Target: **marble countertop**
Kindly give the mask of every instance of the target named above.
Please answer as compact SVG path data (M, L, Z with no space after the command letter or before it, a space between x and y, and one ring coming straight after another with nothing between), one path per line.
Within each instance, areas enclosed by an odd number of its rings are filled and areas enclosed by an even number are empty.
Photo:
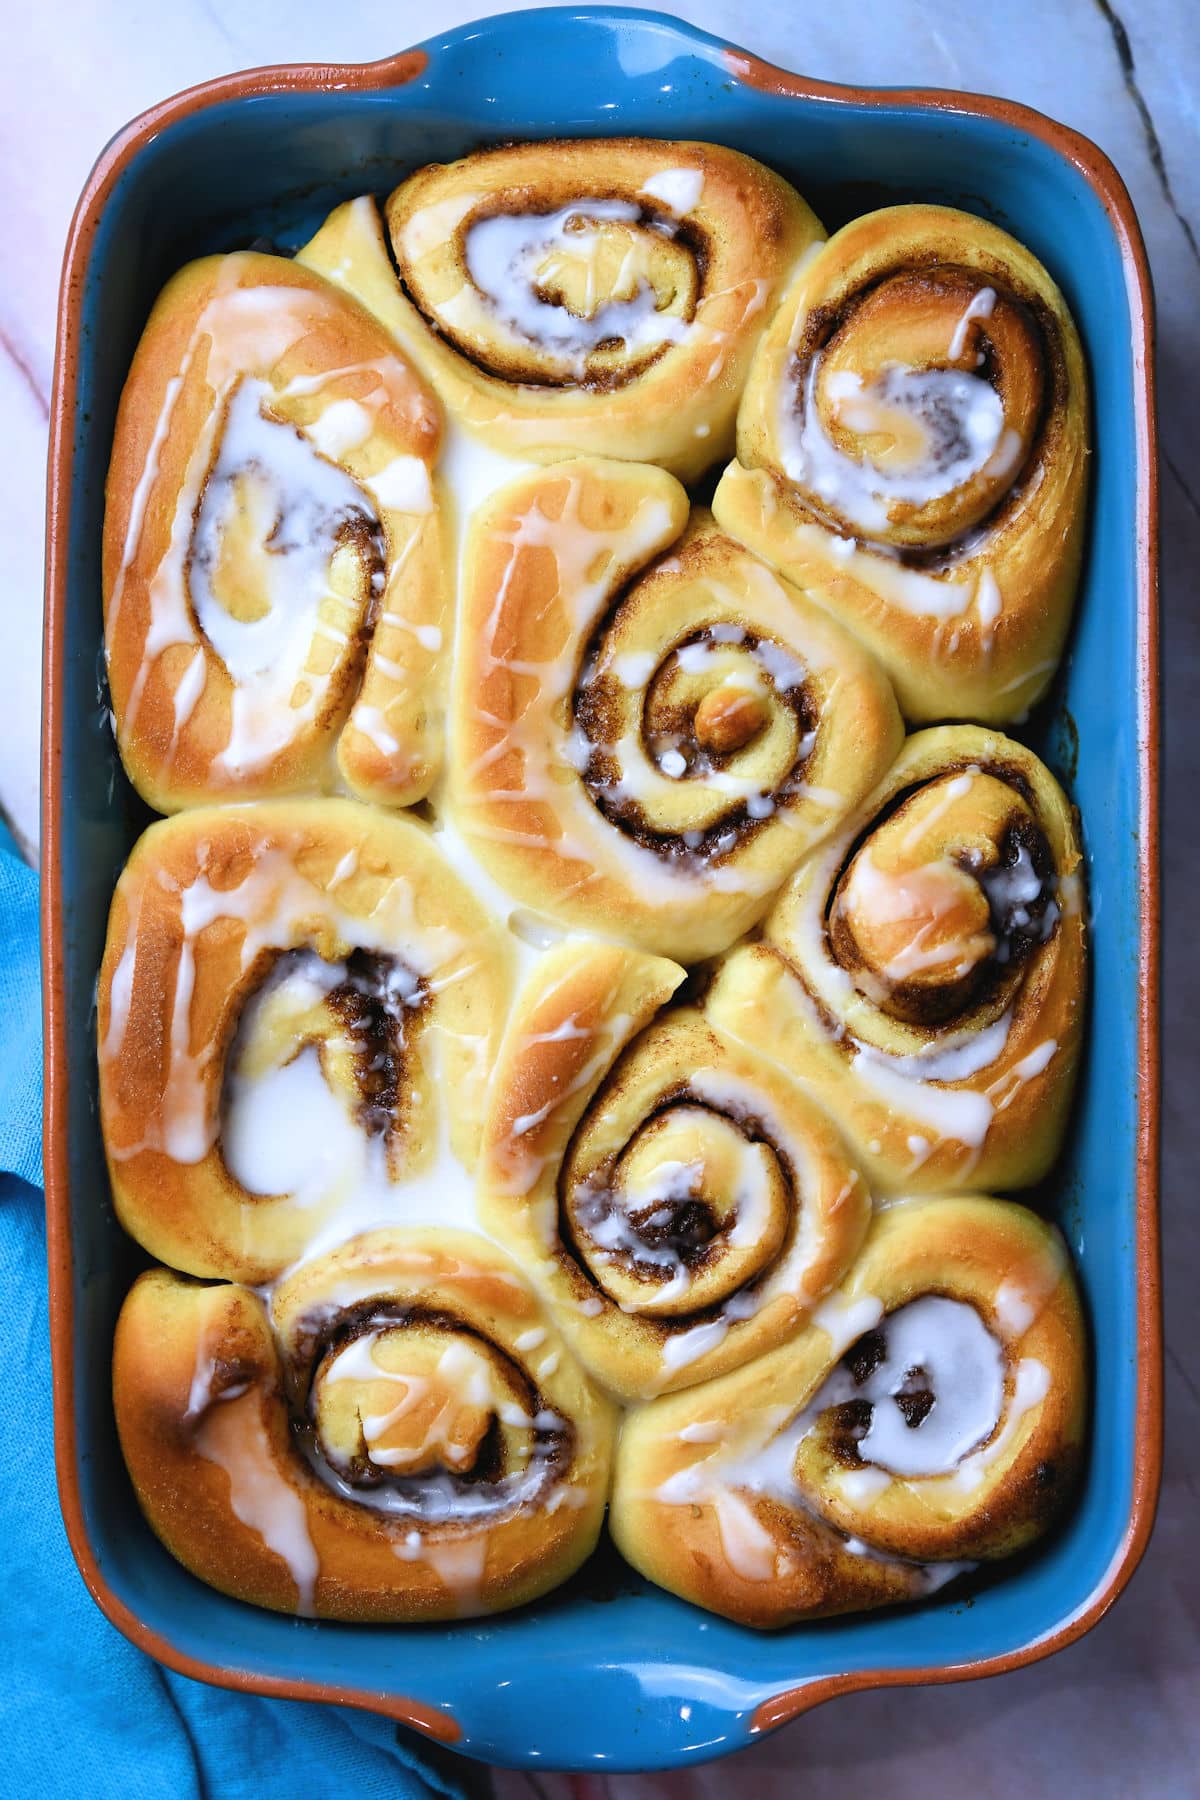
M1165 1276L1168 1313L1166 1469L1156 1537L1128 1595L1089 1637L1047 1663L998 1679L918 1692L898 1690L837 1701L731 1760L685 1777L495 1777L499 1800L582 1800L793 1794L801 1783L807 1800L860 1791L925 1798L967 1787L973 1795L1172 1796L1195 1792L1200 1755L1200 1583L1193 1539L1200 1479L1200 1410L1194 1294L1200 1282L1200 1216L1189 1191L1200 1140L1194 1097L1200 965L1191 950L1191 906L1166 910ZM1142 222L1157 287L1162 408L1167 810L1164 838L1168 894L1194 894L1200 881L1200 847L1183 814L1200 783L1200 611L1195 604L1200 547L1200 389L1196 350L1200 300L1200 41L1193 0L1069 0L996 0L984 9L938 0L866 0L852 9L763 0L752 12L731 0L700 0L675 12L780 64L820 77L852 83L960 87L1013 97L1060 118L1100 143L1126 179ZM59 262L71 210L94 155L125 120L176 89L239 67L282 61L368 60L494 8L446 0L432 12L407 0L368 0L332 9L310 0L182 0L175 7L112 0L103 8L61 0L22 11L21 48L0 69L0 212L7 263L0 301L0 404L5 422L0 514L7 597L0 636L0 803L31 859L36 857L41 628L43 479Z

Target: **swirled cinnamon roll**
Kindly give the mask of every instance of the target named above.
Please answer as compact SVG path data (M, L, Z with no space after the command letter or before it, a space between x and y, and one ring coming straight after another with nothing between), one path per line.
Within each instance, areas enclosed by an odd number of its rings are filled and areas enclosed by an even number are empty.
M713 525L667 473L647 467L581 458L535 472L501 489L476 516L468 541L452 719L450 800L460 827L489 873L528 906L566 923L691 961L722 949L757 919L808 848L831 830L884 770L901 741L900 721L889 685L853 637Z
M1081 1458L1086 1408L1085 1336L1078 1294L1064 1248L1054 1230L1015 1204L974 1196L898 1202L878 1216L853 1270L802 1331L779 1349L724 1377L636 1409L625 1417L609 1522L625 1557L651 1580L712 1611L761 1628L921 1598L978 1563L1020 1551L1048 1528L1071 1497Z
M370 199L341 206L301 254L304 261L362 296L425 371L450 411L493 447L537 462L579 452L653 461L689 481L732 450L735 413L749 360L785 276L822 227L783 178L734 150L706 144L610 139L528 144L485 150L449 165L430 165L403 182L386 204L393 272Z
M427 793L441 757L443 649L449 623L440 529L431 473L441 435L437 403L422 379L368 312L317 275L283 258L247 252L191 263L170 281L152 311L123 391L107 485L103 561L106 656L119 746L129 776L148 803L164 813L204 801L326 791L338 774L362 798L407 805Z
M168 1549L190 1570L221 1591L277 1611L364 1621L432 1621L505 1610L541 1595L565 1579L591 1552L604 1514L614 1423L613 1407L587 1380L512 1262L476 1235L457 1231L368 1232L298 1271L278 1288L269 1304L241 1285L200 1286L161 1269L142 1275L127 1298L117 1327L113 1394L121 1443L143 1511Z
M471 1211L483 1096L508 1002L510 954L499 929L446 863L423 826L344 800L194 810L150 827L136 846L115 891L98 993L101 1121L117 1213L126 1229L157 1257L191 1274L258 1283L272 1279L332 1232L336 1241L370 1225L412 1220L433 1194L439 1220Z
M516 1253L556 1312L562 1331L584 1362L610 1389L627 1398L676 1389L738 1365L782 1340L841 1277L863 1238L870 1199L835 1133L780 1069L714 1029L691 1006L657 1015L685 974L677 964L614 946L570 942L546 954L520 994L497 1060L480 1167L483 1222Z
M1066 637L1081 560L1088 453L1088 398L1081 346L1063 297L1041 264L1008 235L981 219L940 206L892 207L852 221L805 261L755 355L738 419L738 460L726 471L713 502L717 520L854 628L891 674L906 717L917 722L969 716L996 724L1022 716L1048 685Z
M983 727L932 729L910 737L886 778L839 833L802 866L766 922L761 941L732 952L706 998L712 1022L777 1057L836 1121L875 1188L917 1193L951 1189L970 1179L1001 1189L1028 1186L1045 1175L1062 1141L1080 1050L1086 991L1083 862L1070 805L1052 775L1027 748Z

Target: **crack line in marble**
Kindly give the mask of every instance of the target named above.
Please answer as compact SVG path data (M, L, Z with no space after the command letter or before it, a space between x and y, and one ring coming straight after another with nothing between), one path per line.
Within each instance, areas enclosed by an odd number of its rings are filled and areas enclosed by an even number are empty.
M1181 471L1164 448L1162 452L1163 462L1181 490L1189 508L1196 517L1200 518L1200 505Z
M4 329L0 326L0 347L19 373L27 390L35 401L44 421L49 419L49 407L48 396L31 365L17 347Z
M1127 28L1109 0L1094 0L1095 5L1108 26L1119 62L1125 88L1140 116L1147 152L1164 197L1185 235L1194 257L1200 263L1200 248L1190 222L1177 202L1166 163L1161 141L1149 107L1137 79L1135 61Z

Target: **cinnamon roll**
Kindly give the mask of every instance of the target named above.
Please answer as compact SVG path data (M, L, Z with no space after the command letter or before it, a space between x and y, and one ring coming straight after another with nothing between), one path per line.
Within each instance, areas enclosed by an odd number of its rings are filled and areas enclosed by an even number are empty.
M685 974L677 964L614 946L571 942L547 953L520 994L498 1057L480 1164L482 1217L489 1230L513 1249L556 1311L562 1331L588 1368L623 1398L674 1390L736 1366L785 1338L844 1273L865 1233L870 1207L868 1192L831 1128L780 1069L715 1029L691 1006L660 1013Z
M372 201L363 198L339 208L301 255L304 261L362 296L432 381L449 411L493 447L537 462L579 452L653 461L689 481L732 451L735 412L752 351L791 266L822 229L808 207L781 177L734 150L708 144L610 139L523 144L482 151L450 165L431 165L407 179L386 203L393 270Z
M118 742L129 777L150 805L166 813L197 802L327 791L339 776L356 794L383 804L410 804L428 792L441 757L443 652L449 624L440 527L431 474L441 435L437 402L388 335L362 307L315 274L284 258L247 252L191 263L170 281L152 311L122 394L106 493L103 570L106 657Z
M476 516L468 539L452 715L450 800L455 817L476 855L498 882L537 912L690 962L721 950L757 919L808 848L832 829L886 768L902 737L891 686L848 633L715 527L703 509L690 515L683 488L660 469L581 458L534 472L499 490Z
M725 473L713 502L717 520L854 628L890 672L906 717L917 722L972 716L992 724L1020 718L1047 688L1067 634L1082 552L1088 447L1088 400L1081 346L1064 299L1042 265L1010 236L983 220L943 207L908 204L869 214L847 225L804 262L757 350L738 417L738 459Z
M910 737L885 779L842 830L802 866L767 919L760 942L733 950L711 988L705 1008L713 1023L776 1057L835 1120L874 1187L888 1192L949 1190L969 1180L1004 1189L1028 1186L1045 1175L1062 1141L1080 1052L1086 989L1083 862L1070 805L1048 769L1024 746L979 726L930 729Z
M502 1611L539 1596L563 1581L591 1553L604 1515L614 1424L612 1405L589 1383L513 1264L497 1249L467 1231L390 1230L367 1233L298 1271L277 1289L269 1304L242 1285L202 1286L159 1268L140 1277L123 1305L116 1336L113 1389L121 1445L145 1516L172 1555L211 1586L271 1610L358 1621L430 1621Z
M656 1400L627 1414L619 1447L609 1523L622 1554L649 1579L710 1610L760 1628L925 1597L972 1566L1025 1548L1054 1522L1072 1495L1081 1458L1086 1406L1085 1340L1079 1298L1063 1245L1054 1230L1015 1204L972 1196L898 1202L878 1216L850 1274L799 1335L754 1363L685 1393Z
M500 929L445 862L424 826L347 801L280 801L247 808L197 809L152 826L137 843L114 895L98 993L101 1122L116 1210L125 1228L155 1256L193 1275L267 1282L332 1233L336 1241L370 1225L415 1220L432 1199L439 1221L474 1216L473 1179L484 1092L508 1003L510 953Z

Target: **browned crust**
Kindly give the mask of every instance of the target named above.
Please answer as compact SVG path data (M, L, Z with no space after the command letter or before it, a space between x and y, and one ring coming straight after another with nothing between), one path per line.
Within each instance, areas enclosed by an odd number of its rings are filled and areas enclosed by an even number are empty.
M554 1306L563 1333L598 1380L627 1400L677 1389L749 1360L780 1341L843 1274L861 1243L870 1210L869 1196L834 1130L778 1068L713 1029L690 1007L660 1013L682 974L675 964L590 943L563 949L546 958L518 1001L500 1050L481 1162L481 1200L485 1223L518 1253L536 1285ZM625 1147L660 1106L692 1104L748 1123L748 1136L769 1146L787 1190L787 1216L778 1250L761 1255L761 1270L735 1287L733 1298L754 1297L755 1307L740 1319L722 1299L669 1317L623 1310L589 1268L563 1218L574 1159L594 1156L588 1142L598 1122ZM713 1340L674 1362L671 1343L694 1327L718 1321ZM688 1073L705 1077L693 1094Z
M837 232L799 276L757 351L739 415L738 460L725 474L713 504L719 523L772 562L859 634L893 679L906 718L918 723L969 717L996 724L1021 717L1048 687L1069 627L1082 555L1089 449L1089 402L1082 348L1064 299L1044 268L1015 240L988 222L950 208L912 204L863 215ZM842 552L844 539L778 469L775 412L794 365L789 336L793 317L808 321L800 346L817 345L865 291L896 272L930 263L965 266L1029 310L1046 361L1046 394L1030 448L1007 493L980 524L941 551L932 549L915 558L918 567L963 581L964 612L947 621L887 599L896 564L862 537L851 561ZM970 600L976 579L985 569L994 576L1001 602L999 614L987 627Z
M507 953L498 930L439 855L428 831L412 819L388 816L346 800L272 801L247 809L194 809L151 827L137 843L114 894L98 989L101 1121L116 1209L124 1227L157 1257L194 1275L265 1282L297 1258L313 1228L313 1218L287 1201L247 1194L223 1162L218 1129L222 1085L241 1010L278 954L303 947L335 961L351 951L356 923L367 920L394 883L413 895L415 928L452 924L484 964L470 983L451 981L436 1001L451 1021L495 1043L508 992ZM233 893L265 863L305 878L278 912L275 888L264 889L254 927L270 922L272 942L244 967L245 925L225 915L185 938L181 896L195 882ZM194 1162L170 1153L172 1042L180 969L185 950L191 960L186 1049L201 1064L204 1116L212 1125L212 1145ZM459 1086L453 1141L472 1156L480 1083L467 1077L467 1063L448 1074ZM352 857L355 871L336 880L336 909L325 906L341 867ZM460 948L448 970L471 959L469 950ZM392 951L402 961L407 946L398 936ZM123 1011L114 1024L114 981Z
M684 495L668 474L648 466L580 459L514 481L479 514L468 544L451 752L454 804L477 856L511 892L577 928L618 933L641 948L694 961L723 949L762 915L776 890L812 844L827 835L882 771L901 743L901 724L890 685L852 636L722 532L702 508L687 514ZM593 768L573 768L572 730L590 728L581 686L584 664L620 649L649 650L654 668L708 623L734 625L783 647L805 671L801 705L816 742L802 769L787 768L764 816L736 802L703 832L699 850L649 801L614 806ZM603 594L585 620L579 619L580 540L593 533L596 560L605 555ZM599 720L591 761L612 758ZM710 799L703 773L694 782L701 801Z
M876 1190L893 1193L952 1191L968 1179L996 1189L1027 1188L1046 1175L1063 1141L1081 1052L1087 993L1084 864L1071 806L1049 771L1027 748L984 727L939 727L910 737L889 774L821 857L811 857L788 886L765 924L762 942L736 948L725 962L705 1005L718 1024L776 1057L802 1081L841 1128ZM1002 1051L973 1076L938 1084L949 1093L993 1091L994 1112L978 1157L969 1145L928 1132L929 1155L916 1166L908 1138L929 1131L913 1113L879 1095L857 1072L841 1014L828 1013L812 969L806 923L828 912L827 865L838 880L852 848L899 794L921 783L970 766L1013 783L1045 835L1058 880L1066 879L1062 915L1047 939L1032 950L1006 1000L1012 1016ZM933 1049L960 1031L976 1031L995 1023L1002 1001L984 999L976 1009L909 1033L910 1043L883 1014L873 1015L896 1051ZM1051 1038L1057 1047L1041 1072L1022 1080L1014 1071Z
M574 1433L570 1464L560 1474L575 1490L575 1503L550 1511L530 1505L490 1526L482 1578L461 1592L441 1577L434 1562L396 1553L413 1524L342 1498L313 1475L296 1446L283 1389L284 1371L263 1303L241 1286L202 1287L161 1269L139 1277L121 1312L114 1353L114 1399L123 1450L146 1518L168 1548L185 1566L222 1591L275 1611L296 1612L299 1588L289 1565L237 1511L227 1469L198 1450L197 1437L208 1417L238 1412L268 1446L272 1478L300 1500L306 1535L319 1564L312 1604L315 1616L373 1622L441 1620L511 1608L558 1586L591 1552L603 1515L614 1414L572 1361L508 1258L471 1234L428 1231L374 1233L302 1272L310 1305L370 1259L372 1293L460 1316L465 1330L483 1333L520 1362L515 1339L539 1322L546 1335L534 1365L557 1347L559 1361L541 1381L544 1403L566 1418ZM461 1526L427 1528L426 1542L454 1546L475 1535ZM197 1411L196 1378L211 1365L213 1373Z
M784 1557L773 1578L751 1576L727 1550L715 1505L666 1502L656 1496L663 1481L712 1454L708 1445L680 1440L679 1432L695 1421L734 1429L758 1408L771 1417L799 1412L837 1362L828 1333L816 1323L748 1368L629 1412L622 1428L610 1524L621 1552L652 1581L741 1623L765 1628L911 1598L921 1592L920 1563L1004 1557L1049 1530L1073 1497L1080 1467L1087 1408L1086 1337L1077 1287L1057 1234L1023 1207L974 1195L898 1202L877 1217L863 1251L833 1300L841 1306L872 1295L888 1313L925 1294L939 1294L975 1305L1005 1350L1010 1399L1018 1361L1033 1357L1049 1371L1050 1389L986 1470L979 1488L955 1495L946 1479L893 1481L881 1496L851 1502L830 1479L838 1466L818 1435L804 1440L795 1465L801 1507L741 1489L741 1501ZM996 1296L1007 1281L1028 1293L1036 1309L1028 1326L1016 1330L996 1306ZM854 1539L902 1563L878 1562L846 1548Z
M403 289L396 295L403 339L423 363L444 401L499 447L542 458L566 452L638 457L691 480L730 452L737 401L747 365L786 272L822 229L807 206L784 179L740 152L705 143L620 138L599 140L554 140L480 151L455 163L421 169L391 195L385 212ZM473 191L479 194L469 218L507 208L547 211L581 197L635 199L649 215L671 220L671 210L641 191L654 174L678 167L696 171L704 180L700 200L676 228L698 277L695 311L708 329L689 342L672 344L581 383L543 384L430 324L423 305L421 270L405 253L404 226L422 205ZM464 274L461 221L450 245L432 252L439 262L449 257Z
M431 466L442 436L439 409L431 391L380 325L355 300L294 260L253 251L189 263L169 281L153 307L122 392L107 480L103 546L103 578L108 676L121 754L130 778L146 800L162 813L217 798L242 799L321 791L357 692L379 707L403 690L403 683L383 678L369 653L375 628L373 599L365 603L358 629L334 662L326 693L317 710L272 757L242 771L224 768L219 757L230 741L235 681L194 616L186 592L178 600L192 637L150 652L153 584L171 543L176 507L194 451L219 397L208 375L209 351L195 333L213 296L243 289L276 288L303 294L312 311L305 332L274 364L249 362L244 374L268 379L281 391L293 377L327 376L337 394L362 388L361 366L387 369L386 401L375 413L370 437L350 463L411 455ZM421 799L436 773L437 747L423 739L410 703L404 710L408 732L395 720L403 754L387 758L355 724L343 747L343 772L357 792L386 804ZM404 561L406 602L415 621L440 621L443 607L441 549L436 518L406 518L379 507L384 579ZM204 656L205 678L201 695L179 724L175 696L197 650ZM391 656L413 662L409 679L436 683L435 663L413 640L387 644ZM190 552L179 578L186 584ZM359 578L369 588L370 567Z

